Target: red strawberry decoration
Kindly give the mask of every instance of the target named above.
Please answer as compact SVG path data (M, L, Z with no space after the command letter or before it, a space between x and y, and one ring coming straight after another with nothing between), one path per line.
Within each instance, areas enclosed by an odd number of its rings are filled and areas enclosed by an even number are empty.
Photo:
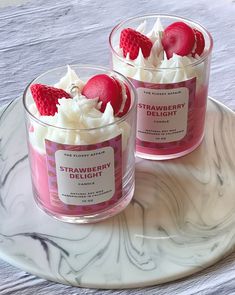
M181 56L186 56L191 53L193 57L196 54L201 55L203 51L205 46L205 42L203 34L199 31L190 27L190 26L183 22L174 22L165 29L163 33L162 42L163 47L166 53L168 59L172 57L173 53L177 54Z
M195 42L195 38L193 29L189 26L183 22L175 22L170 25L164 30L162 40L162 44L165 51L168 59L172 57L173 53L175 53L181 56L185 56L192 52Z
M131 60L133 60L137 58L140 48L142 51L143 55L145 58L149 57L152 47L152 43L150 39L146 36L130 28L129 28L122 30L120 37L120 48L122 48L124 57L126 57L127 53L129 53L129 56Z
M130 92L128 91L127 93L128 99L126 99L126 103L124 107L122 112L120 114L120 109L122 105L123 98L122 93L122 88L120 82L116 79L105 74L100 74L94 76L88 80L81 93L89 99L99 98L99 102L100 100L102 102L100 111L104 113L106 106L109 101L114 111L114 115L121 116L123 116L129 109L130 105L129 100L130 102Z
M115 114L117 113L120 107L122 102L120 98L121 94L121 90L119 86L114 79L107 75L103 74L99 74L94 76L88 80L82 91L82 94L88 98L91 99L95 98L99 98L99 101L102 101L101 108L101 112L105 112L104 111L108 102L110 102L113 108Z
M61 89L56 88L54 87L41 84L32 84L30 87L31 92L34 100L36 104L38 110L41 115L49 116L53 116L57 111L57 109L58 99L63 98L71 98L70 94Z
M205 41L204 37L202 33L196 29L193 29L195 36L195 43L196 41L195 47L196 45L194 52L192 52L192 53L193 58L196 54L200 56L202 54L205 47Z

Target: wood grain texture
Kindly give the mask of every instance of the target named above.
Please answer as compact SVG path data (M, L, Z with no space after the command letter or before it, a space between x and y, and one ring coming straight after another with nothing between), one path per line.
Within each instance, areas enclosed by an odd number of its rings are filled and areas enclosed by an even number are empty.
M35 1L31 0L24 4L14 7L0 8L0 34L1 38L0 51L0 72L1 86L0 105L8 102L21 95L27 83L42 72L59 65L79 63L89 63L107 65L110 57L108 43L108 36L111 28L121 20L131 16L154 12L171 13L191 18L203 24L212 34L215 42L213 53L209 94L231 108L235 111L235 77L234 73L235 59L235 41L234 34L235 20L234 16L235 10L235 3L231 1L209 0L189 1L185 0L179 1L173 0L163 1L149 0L113 1L69 0ZM52 283L35 277L13 267L1 260L0 267L0 294L40 294L123 294L176 294L235 294L235 254L233 253L221 262L212 267L186 279L168 284L142 289L111 291L81 289Z

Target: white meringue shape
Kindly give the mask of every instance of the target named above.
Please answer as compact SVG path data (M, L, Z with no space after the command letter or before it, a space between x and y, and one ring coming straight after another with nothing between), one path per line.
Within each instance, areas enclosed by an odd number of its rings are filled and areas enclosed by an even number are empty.
M142 22L136 29L136 31L142 33L140 34L144 34L146 27L146 20Z
M164 29L161 23L160 18L157 18L156 22L155 22L153 27L151 31L145 35L152 41L153 44L157 39L160 40L161 40L161 36L163 31L164 31Z
M69 93L70 93L72 86L77 86L78 91L81 93L84 86L84 82L79 78L74 70L68 65L67 66L67 72L65 76L61 78L59 82L54 85L54 87L62 89Z

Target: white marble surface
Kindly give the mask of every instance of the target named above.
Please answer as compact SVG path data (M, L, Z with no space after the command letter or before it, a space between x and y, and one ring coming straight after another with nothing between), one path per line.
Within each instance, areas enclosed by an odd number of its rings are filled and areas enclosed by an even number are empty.
M32 274L61 283L82 287L117 289L149 286L178 279L199 271L216 262L232 251L235 241L235 201L234 197L235 185L235 157L234 153L235 145L234 134L235 114L224 106L209 100L208 107L205 139L198 149L185 157L168 161L151 161L136 159L136 188L133 201L123 213L100 223L87 225L73 225L60 222L48 216L38 208L33 200L27 152L22 105L21 100L16 100L0 112L1 166L0 229L0 257L14 265Z
M122 19L133 15L153 12L164 12L173 13L192 18L204 24L213 35L215 42L212 64L210 90L209 94L231 108L235 111L235 77L234 73L235 57L235 39L234 34L235 20L234 16L235 8L235 3L229 0L225 1L216 0L204 1L200 0L195 2L183 0L179 2L175 0L161 2L152 0L144 1L102 1L96 2L87 0L77 1L39 1L28 1L28 2L15 7L8 6L0 10L1 37L0 52L0 75L2 88L1 93L1 104L8 102L21 94L28 81L40 73L48 69L59 65L82 62L87 63L95 63L104 65L109 62L109 55L107 39L112 26ZM11 266L3 261L0 262L0 294L143 294L143 291L147 294L233 294L235 287L235 266L234 253L212 267L188 278L180 281L143 289L111 291L94 290L81 288L76 288L53 283L37 278ZM217 211L219 217L225 217L229 204L221 199ZM217 179L221 184L221 174L226 179L227 175L225 170L221 169L218 161L214 161L215 165L220 172ZM212 212L210 216L204 215L208 223L213 219ZM228 240L219 240L225 247ZM8 224L14 233L14 224ZM195 176L200 176L199 171L195 170ZM17 212L21 213L23 209L19 206ZM226 160L230 169L231 161ZM36 256L36 260L40 261L40 256ZM234 233L227 228L227 233ZM1 192L3 181L1 177ZM204 213L202 205L200 212ZM220 124L216 130L220 130ZM29 230L31 225L27 223ZM12 118L13 122L17 115ZM222 187L224 191L227 186ZM2 139L1 144L5 144ZM187 255L184 251L182 255ZM14 162L10 163L14 166Z

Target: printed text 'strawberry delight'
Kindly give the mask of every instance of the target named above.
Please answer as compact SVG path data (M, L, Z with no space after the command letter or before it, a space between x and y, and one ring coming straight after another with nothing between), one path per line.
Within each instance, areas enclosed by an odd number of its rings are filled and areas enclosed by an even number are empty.
M174 16L160 15L150 15L126 20L115 27L110 36L110 44L112 52L112 59L113 69L118 71L130 79L136 88L138 96L137 121L137 131L136 148L138 156L150 159L167 159L179 157L192 151L201 143L204 133L205 120L212 42L211 35L201 26L189 20Z

